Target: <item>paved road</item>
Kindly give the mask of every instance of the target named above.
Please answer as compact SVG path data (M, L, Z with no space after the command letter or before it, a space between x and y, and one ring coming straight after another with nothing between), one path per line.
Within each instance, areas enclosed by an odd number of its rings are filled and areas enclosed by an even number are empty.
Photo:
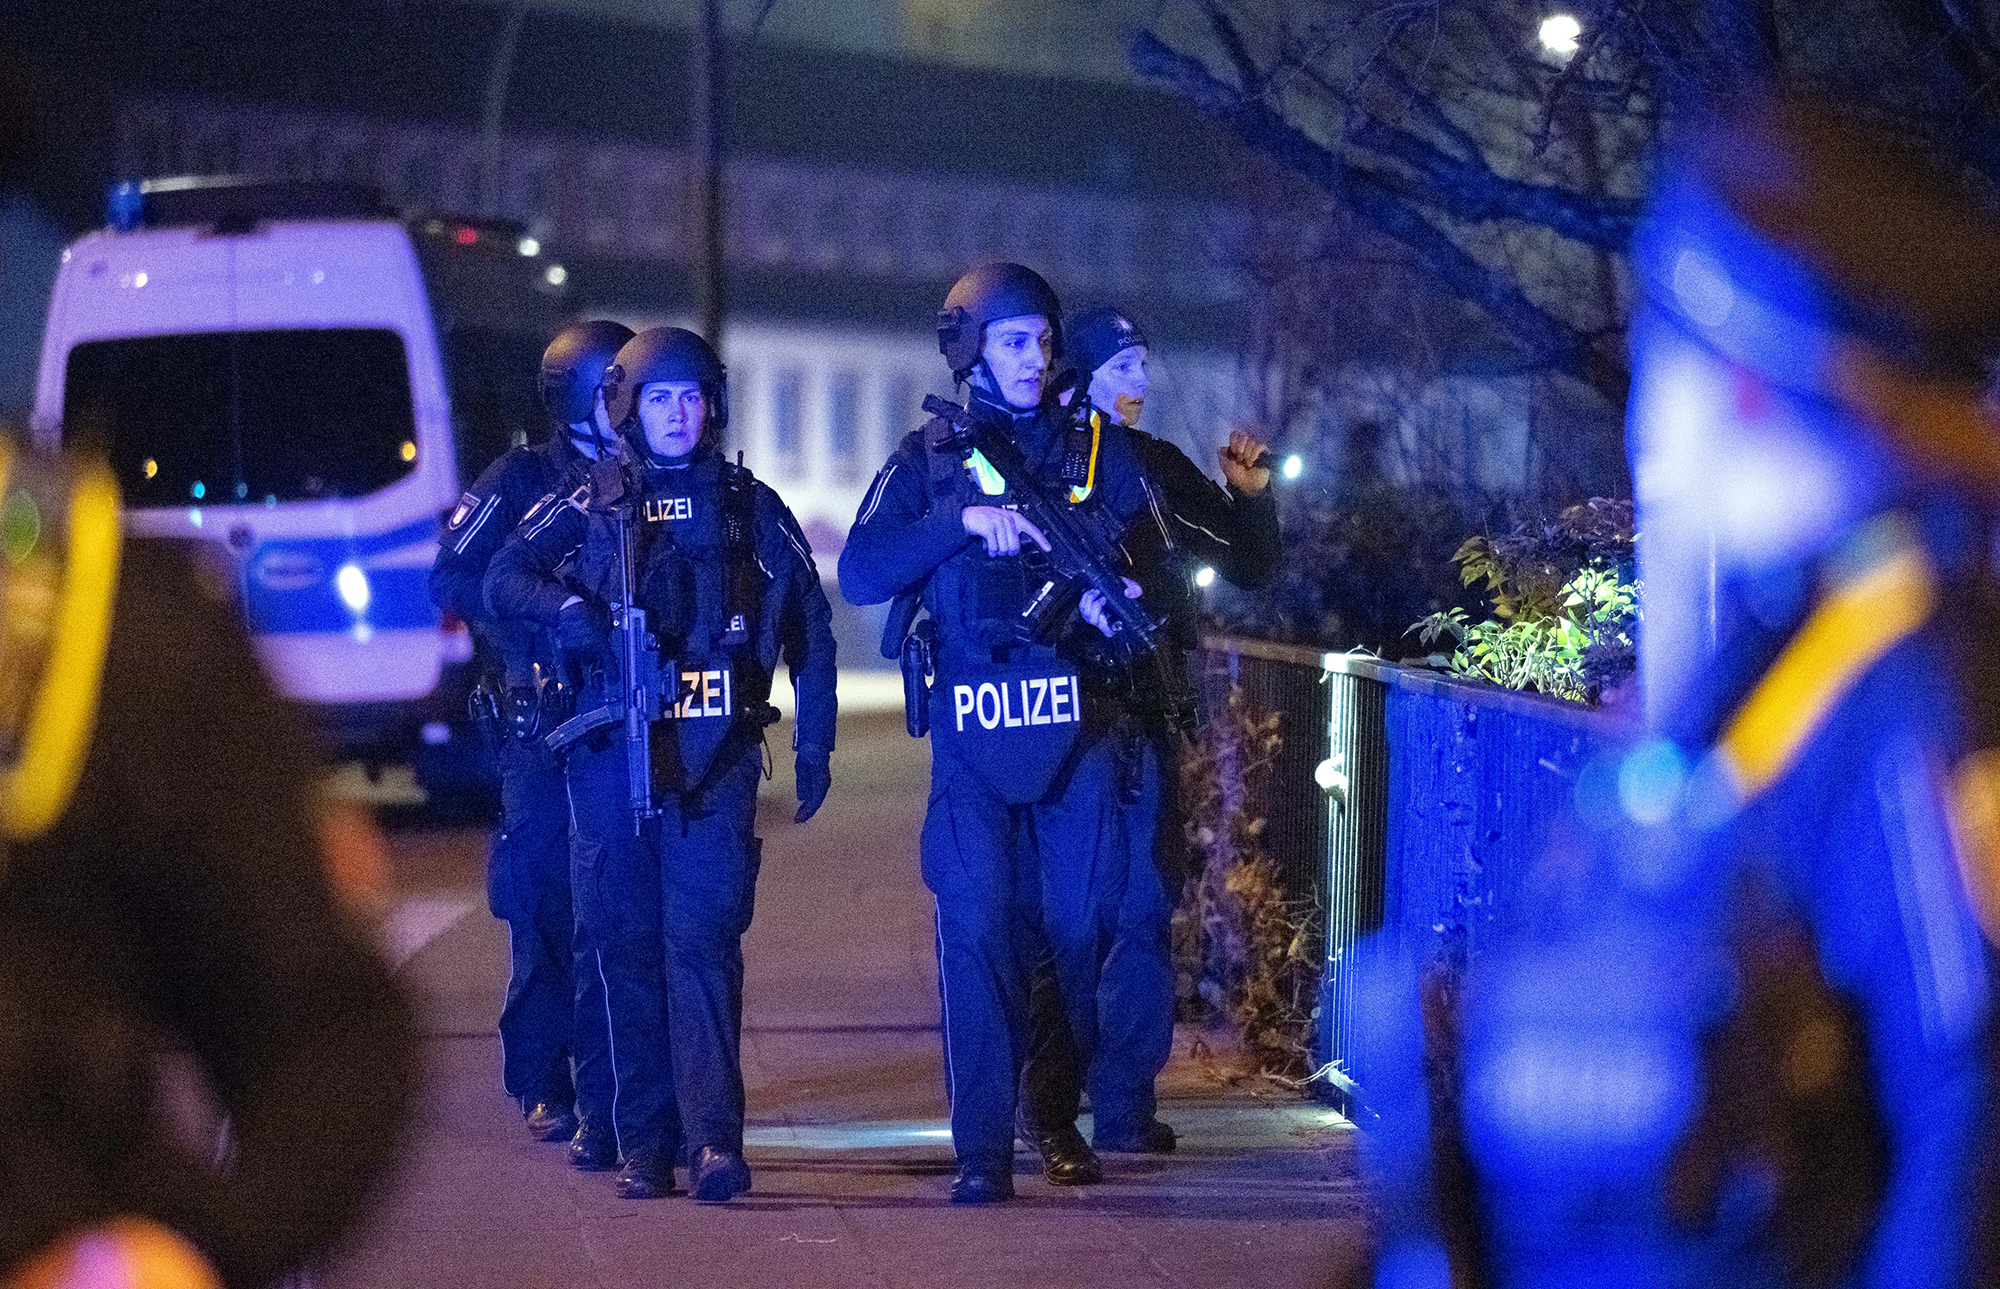
M944 1202L952 1164L944 1112L930 900L914 870L914 842L924 800L924 748L902 735L899 718L879 713L845 720L832 800L810 826L791 824L789 758L782 755L759 818L767 843L756 920L747 942L746 1063L755 1194L726 1208L618 1200L609 1174L579 1175L562 1165L560 1147L529 1142L498 1084L498 1045L491 1032L506 969L506 942L478 891L486 839L469 830L403 833L395 838L402 895L390 940L425 1016L430 1081L406 1167L375 1224L315 1286L447 1289L621 1289L673 1285L936 1287L1031 1286L1307 1286L1325 1284L1362 1235L1362 1204L1352 1170L1351 1129L1328 1112L1300 1102L1221 1092L1183 1057L1169 1073L1166 1116L1182 1130L1184 1149L1170 1158L1111 1157L1107 1184L1068 1191L1047 1187L1022 1156L1016 1204L968 1211ZM788 727L776 728L772 748L788 747Z

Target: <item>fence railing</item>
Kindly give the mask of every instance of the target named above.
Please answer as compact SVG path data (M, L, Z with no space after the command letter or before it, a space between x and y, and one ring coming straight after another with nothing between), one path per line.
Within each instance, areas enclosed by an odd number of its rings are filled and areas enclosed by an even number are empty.
M1280 865L1288 892L1312 911L1314 936L1324 961L1313 1053L1325 1076L1314 1087L1350 1113L1365 1094L1346 1075L1365 1036L1354 999L1353 957L1360 940L1389 925L1423 958L1460 967L1484 948L1511 908L1537 847L1569 800L1575 780L1592 756L1627 737L1628 727L1612 717L1552 700L1452 680L1432 671L1241 638L1205 638L1197 667L1203 697L1214 709L1237 687L1253 711L1279 713L1282 744L1266 800L1268 851Z

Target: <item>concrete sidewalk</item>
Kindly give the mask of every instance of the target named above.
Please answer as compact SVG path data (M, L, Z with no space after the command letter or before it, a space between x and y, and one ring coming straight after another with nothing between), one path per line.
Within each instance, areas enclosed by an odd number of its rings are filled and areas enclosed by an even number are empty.
M1363 1236L1362 1203L1352 1164L1352 1130L1331 1113L1297 1100L1224 1093L1181 1055L1167 1077L1163 1113L1181 1132L1182 1150L1170 1157L1107 1156L1107 1182L1075 1190L1048 1187L1026 1154L1017 1159L1018 1201L987 1209L954 1209L945 1199L952 1168L944 1104L929 898L915 872L914 841L924 799L924 748L901 735L899 720L844 721L834 798L811 825L790 824L788 764L779 766L761 822L767 840L756 923L749 937L745 1052L754 1194L725 1207L618 1200L610 1174L577 1174L563 1165L561 1147L530 1142L498 1084L498 1046L490 1031L506 969L505 935L480 904L412 955L404 973L424 1007L431 1080L407 1166L374 1225L317 1285L519 1289L665 1286L1308 1286L1325 1284ZM398 839L425 890L411 896L439 903L439 874L476 871L477 843L434 836ZM438 860L455 845L473 854L455 865Z

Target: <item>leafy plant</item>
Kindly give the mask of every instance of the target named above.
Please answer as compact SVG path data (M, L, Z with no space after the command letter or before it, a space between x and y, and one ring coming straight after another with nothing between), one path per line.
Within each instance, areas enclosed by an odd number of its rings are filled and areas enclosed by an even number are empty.
M1491 600L1492 618L1476 622L1460 607L1428 614L1409 629L1425 645L1450 644L1425 661L1455 675L1580 703L1593 703L1634 672L1640 588L1632 576L1631 504L1599 498L1566 509L1555 520L1523 523L1501 539L1477 535L1463 543L1453 558L1465 586L1481 586Z

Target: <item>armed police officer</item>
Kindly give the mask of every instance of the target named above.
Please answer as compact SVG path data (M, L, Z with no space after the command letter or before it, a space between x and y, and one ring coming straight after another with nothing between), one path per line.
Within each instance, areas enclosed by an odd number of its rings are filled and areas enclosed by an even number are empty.
M620 348L603 381L609 418L627 440L627 461L601 463L570 489L539 502L493 562L486 579L486 597L498 616L541 624L585 670L577 714L551 735L567 749L579 933L605 993L615 1082L611 1123L621 1155L620 1194L649 1199L673 1192L676 1154L685 1149L694 1198L720 1203L748 1190L740 1048L743 964L739 940L750 924L761 846L753 827L765 727L778 716L768 700L777 664L788 663L797 699L795 742L800 823L813 816L829 789L835 718L835 660L829 608L804 534L776 494L716 449L729 412L724 367L705 341L681 328L642 331Z
M555 431L541 443L514 447L487 467L449 516L429 585L434 602L466 620L500 669L497 687L489 677L474 698L499 727L502 814L487 865L489 908L509 926L511 974L498 1026L502 1044L504 1088L520 1103L530 1134L541 1140L572 1140L572 1161L585 1168L609 1167L611 1078L596 980L576 974L567 803L560 760L540 738L567 714L552 632L533 621L498 619L488 610L481 587L492 558L529 509L544 496L581 481L583 468L615 450L601 388L604 371L633 332L612 321L575 322L553 338L542 358L537 387Z
M1361 1080L1382 1120L1367 1142L1386 1220L1377 1282L1607 1286L1971 1285L1980 1129L1992 1109L1992 961L1974 916L1995 872L2000 724L1993 721L1991 518L2000 442L1983 399L2000 336L2000 220L1906 144L1802 102L1753 103L1691 146L1664 186L1634 257L1646 304L1634 327L1633 444L1647 540L1707 558L1654 563L1666 604L1693 604L1720 591L1720 639L1665 679L1675 697L1648 740L1578 781L1579 813L1593 826L1520 890L1533 901L1449 993L1427 986L1420 1004L1407 962L1382 973Z
M1122 732L1132 685L1119 683L1100 646L1123 641L1127 662L1146 663L1153 626L1106 555L1147 504L1130 435L1108 417L1072 418L1050 397L1050 366L1061 348L1058 300L1046 281L1024 266L1001 263L974 269L951 288L939 317L939 346L957 382L970 383L967 409L929 402L935 418L903 441L869 487L839 563L842 592L859 605L894 600L885 647L931 651L932 682L916 688L912 733L927 725L932 739L932 788L921 840L922 874L936 898L945 1041L957 1175L952 1200L976 1204L1011 1198L1018 1084L1026 1051L1029 979L1044 942L1051 946L1073 1037L1086 1063L1096 1042L1098 973L1114 931L1128 852L1126 799L1148 787L1134 778ZM1067 1185L1098 1180L1098 1162L1072 1126L1035 1139L1049 1181ZM930 618L910 626L920 606Z
M1079 1064L1052 963L1037 970L1032 1001L1033 1025L1022 1091L1023 1117L1033 1141L1074 1126L1086 1085L1093 1105L1093 1147L1104 1152L1172 1152L1176 1134L1156 1116L1155 1080L1171 1055L1175 991L1170 942L1172 912L1185 879L1177 792L1182 734L1156 710L1130 728L1145 744L1134 750L1134 764L1148 785L1129 808L1127 830L1133 852L1115 896L1119 914L1100 967L1097 1052L1087 1072ZM1127 542L1146 604L1168 624L1175 669L1198 640L1199 598L1195 577L1206 566L1243 589L1260 589L1276 574L1280 552L1278 516L1262 442L1240 428L1217 453L1225 484L1218 487L1175 445L1137 429L1149 386L1147 336L1125 313L1098 306L1063 322L1064 345L1080 394L1126 427L1140 464L1148 508Z

